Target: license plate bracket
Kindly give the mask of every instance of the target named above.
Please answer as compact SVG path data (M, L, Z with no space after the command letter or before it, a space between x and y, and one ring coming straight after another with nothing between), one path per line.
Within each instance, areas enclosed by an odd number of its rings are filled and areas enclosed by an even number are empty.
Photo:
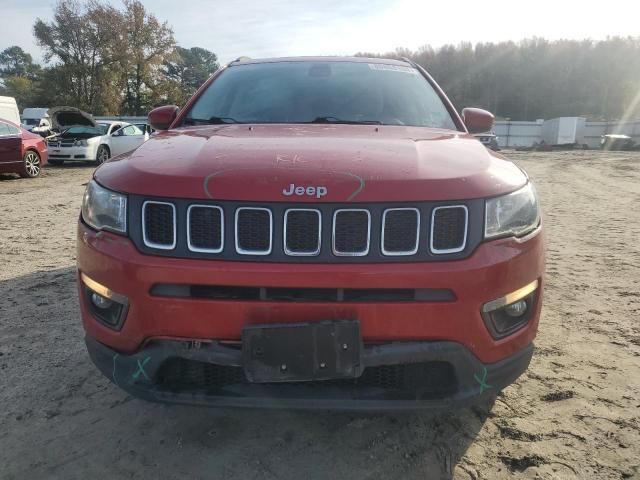
M327 380L331 379L356 378L362 374L361 359L362 343L359 322L351 320L306 323L248 326L243 329L242 337L244 370L248 381L258 383Z

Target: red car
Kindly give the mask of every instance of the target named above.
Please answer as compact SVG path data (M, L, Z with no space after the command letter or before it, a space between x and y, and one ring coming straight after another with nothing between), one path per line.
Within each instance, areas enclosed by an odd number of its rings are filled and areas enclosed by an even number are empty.
M43 138L24 129L7 120L0 119L0 173L17 173L22 177L26 177L33 178L39 176L42 166L46 164L48 159L46 142Z
M149 400L224 406L350 409L407 409L463 405L489 400L526 370L531 359L542 302L544 246L537 196L529 178L519 167L479 143L470 133L490 130L494 116L481 109L464 109L461 117L425 70L409 61L357 58L287 58L236 61L215 74L181 110L174 106L156 108L149 115L150 124L160 132L133 153L109 161L97 169L84 197L77 238L78 286L87 347L92 360L110 380L132 394Z

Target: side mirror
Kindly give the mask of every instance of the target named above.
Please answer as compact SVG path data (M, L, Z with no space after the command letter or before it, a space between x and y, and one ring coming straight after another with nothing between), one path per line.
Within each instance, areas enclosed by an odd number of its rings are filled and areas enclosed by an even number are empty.
M173 122L177 116L180 107L173 105L165 106L158 107L152 110L148 115L148 121L152 128L159 130L167 130Z
M492 129L494 122L494 115L491 113L485 110L477 108L464 108L462 111L462 118L469 133L482 133L490 131Z

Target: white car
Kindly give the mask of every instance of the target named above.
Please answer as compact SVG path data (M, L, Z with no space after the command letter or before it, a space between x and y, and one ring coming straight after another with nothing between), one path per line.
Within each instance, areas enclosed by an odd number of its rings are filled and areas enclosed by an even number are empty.
M110 158L135 149L148 140L149 135L138 127L129 123L116 121L106 122L95 122L91 116L77 109L69 107L58 107L49 111L53 129L62 132L58 134L48 138L49 163L53 165L60 165L67 161L85 160L94 161L97 165L101 164Z

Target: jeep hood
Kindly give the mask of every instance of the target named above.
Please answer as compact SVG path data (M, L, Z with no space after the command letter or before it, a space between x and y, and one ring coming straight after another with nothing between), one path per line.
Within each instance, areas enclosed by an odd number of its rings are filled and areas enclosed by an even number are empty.
M96 123L91 115L77 108L66 106L62 106L49 109L48 113L52 129L60 132L69 128L76 126L85 126L96 127Z
M363 202L380 201L391 202L439 200L456 200L494 196L513 191L525 184L528 179L521 170L498 154L489 151L476 139L462 132L412 127L356 125L225 125L174 129L155 136L129 155L116 158L102 165L95 173L96 180L106 187L117 191L148 196L268 202ZM305 188L305 194L286 196L283 191L290 191L292 186ZM317 191L306 187L326 187L326 195L318 196Z

